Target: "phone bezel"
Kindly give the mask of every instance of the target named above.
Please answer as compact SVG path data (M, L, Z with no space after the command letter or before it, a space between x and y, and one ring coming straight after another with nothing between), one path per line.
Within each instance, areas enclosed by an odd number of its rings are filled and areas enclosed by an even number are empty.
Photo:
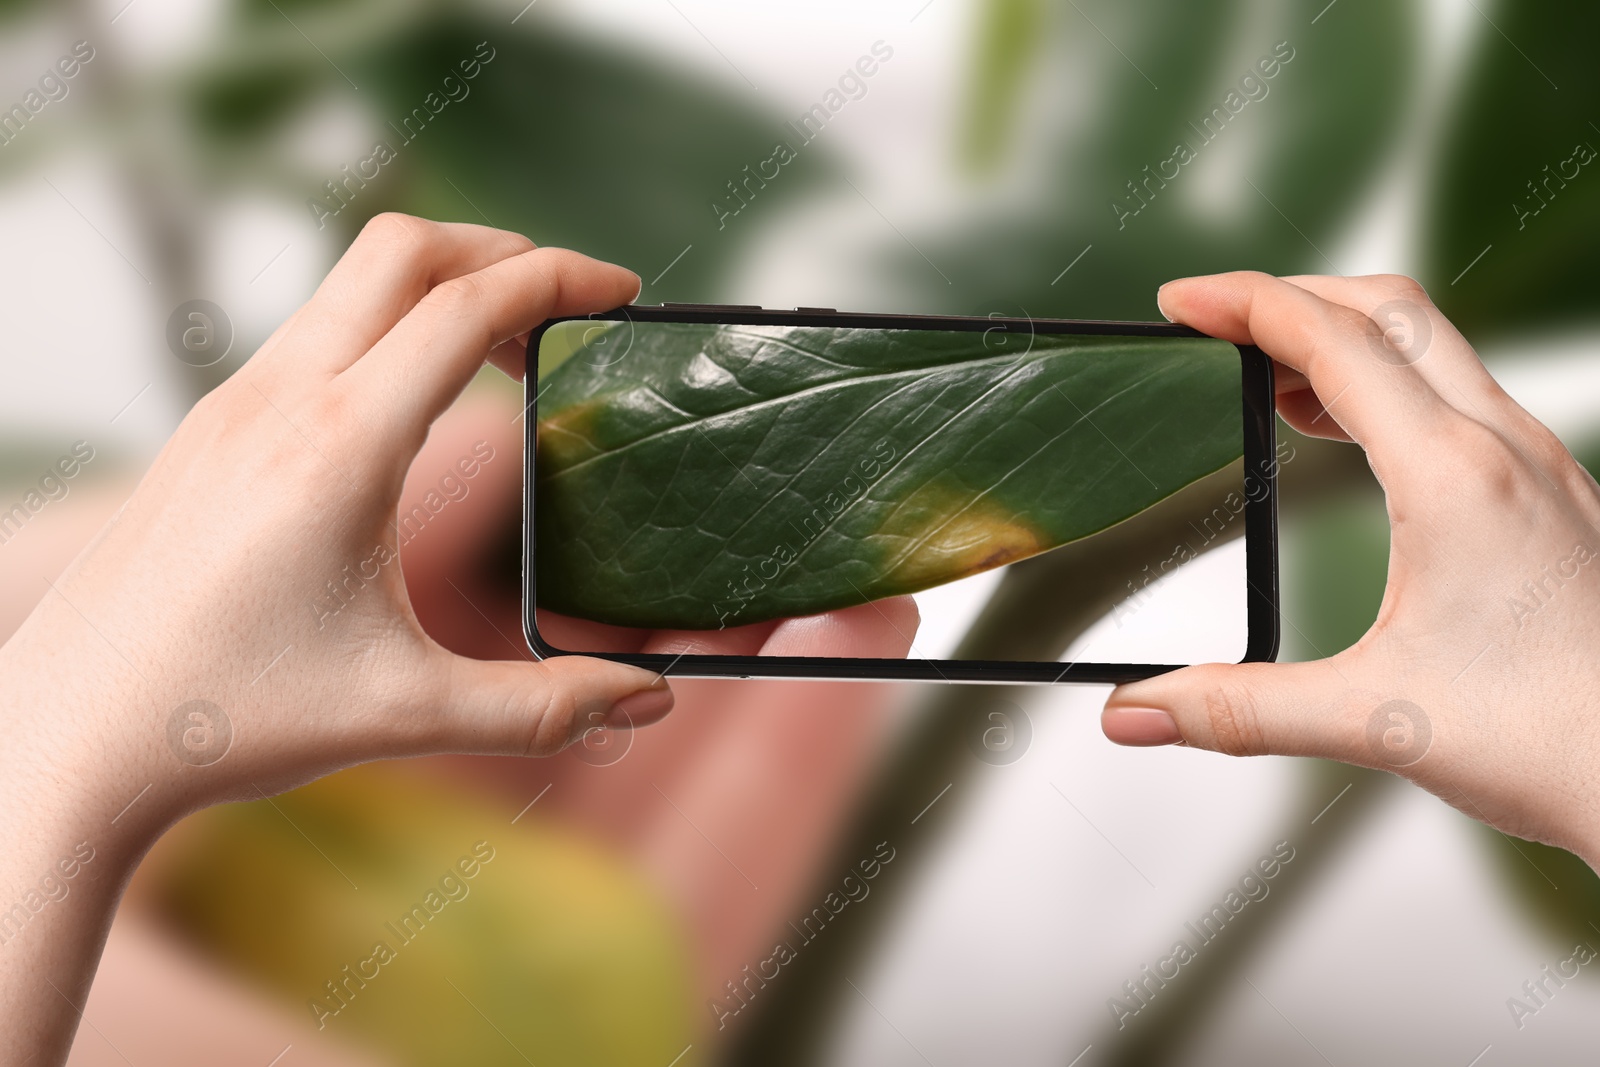
M573 651L552 646L539 635L535 615L535 536L533 483L539 348L544 333L557 323L572 321L656 322L977 331L999 327L1068 334L1177 337L1206 337L1189 327L1168 323L1019 318L992 316L930 316L841 312L823 309L772 310L740 305L628 305L600 313L551 319L530 333L526 349L524 483L523 627L530 649L542 659L568 655L586 655L639 666L678 677L775 677L835 680L908 680L999 683L1123 683L1182 668L1181 664L1069 663L1064 662L681 655ZM1247 595L1247 647L1241 663L1274 660L1280 642L1275 411L1271 360L1256 346L1237 345L1241 362L1245 478L1257 478L1265 493L1245 493L1245 536Z

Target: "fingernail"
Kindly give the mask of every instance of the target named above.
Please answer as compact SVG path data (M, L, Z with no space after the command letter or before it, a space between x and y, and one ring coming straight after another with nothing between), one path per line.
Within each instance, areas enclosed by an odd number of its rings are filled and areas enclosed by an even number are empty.
M1174 744L1183 740L1172 716L1163 710L1137 707L1106 708L1102 715L1102 729L1110 740L1120 745L1149 747Z
M1163 303L1163 295L1167 287L1165 284L1158 289L1156 301L1161 314L1170 322L1174 321L1172 316Z
M623 698L613 705L603 720L603 725L609 728L628 728L653 722L665 715L673 706L675 699L673 691L664 686L641 690Z

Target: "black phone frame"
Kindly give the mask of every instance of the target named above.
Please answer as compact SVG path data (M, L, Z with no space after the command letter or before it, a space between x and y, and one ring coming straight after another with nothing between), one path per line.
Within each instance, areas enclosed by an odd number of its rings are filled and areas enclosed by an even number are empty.
M1020 318L995 316L930 316L841 312L822 308L766 309L749 305L665 304L628 305L595 314L551 319L530 333L526 349L524 483L523 627L528 646L541 660L566 655L585 655L638 666L679 677L775 677L829 680L912 680L981 683L1123 683L1179 669L1184 665L975 660L876 659L872 658L678 655L573 651L552 646L539 635L536 624L534 491L538 351L544 333L557 322L597 321L838 327L877 329L984 331L999 327L1050 333L1160 337L1206 337L1186 326L1169 323ZM1247 605L1247 643L1242 662L1272 661L1276 657L1281 639L1277 518L1277 470L1273 370L1271 360L1258 347L1238 344L1242 369ZM1265 493L1252 492L1253 485L1265 486Z

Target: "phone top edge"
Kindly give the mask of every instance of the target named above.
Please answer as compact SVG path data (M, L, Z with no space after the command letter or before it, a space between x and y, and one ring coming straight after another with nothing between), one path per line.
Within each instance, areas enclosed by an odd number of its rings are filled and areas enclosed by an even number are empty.
M1199 338L1209 336L1188 326L1164 321L1068 319L1043 317L990 315L978 316L866 313L817 308L768 309L753 305L679 304L629 305L590 314L549 319L534 331L529 344L553 324L572 321L639 321L742 325L843 326L886 329L986 329L1001 325L1025 325L1051 332L1077 332Z

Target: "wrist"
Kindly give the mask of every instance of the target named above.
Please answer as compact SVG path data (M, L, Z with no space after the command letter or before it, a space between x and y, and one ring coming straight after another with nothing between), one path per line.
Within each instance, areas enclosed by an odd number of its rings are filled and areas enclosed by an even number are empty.
M141 679L88 655L40 654L21 633L0 649L0 723L8 742L0 751L0 826L34 841L34 860L61 851L64 858L86 841L102 870L122 858L134 862L185 809L149 735L151 731L140 709L151 704Z
M22 729L10 730L0 760L0 832L8 844L0 858L0 1013L17 1024L0 1036L0 1061L17 1062L42 1054L41 1062L64 1062L104 941L128 879L155 835L150 820L139 820L113 802L92 762L72 753L81 746L65 732L41 735L34 720L22 719ZM8 699L0 703L0 720L10 727L23 711Z

